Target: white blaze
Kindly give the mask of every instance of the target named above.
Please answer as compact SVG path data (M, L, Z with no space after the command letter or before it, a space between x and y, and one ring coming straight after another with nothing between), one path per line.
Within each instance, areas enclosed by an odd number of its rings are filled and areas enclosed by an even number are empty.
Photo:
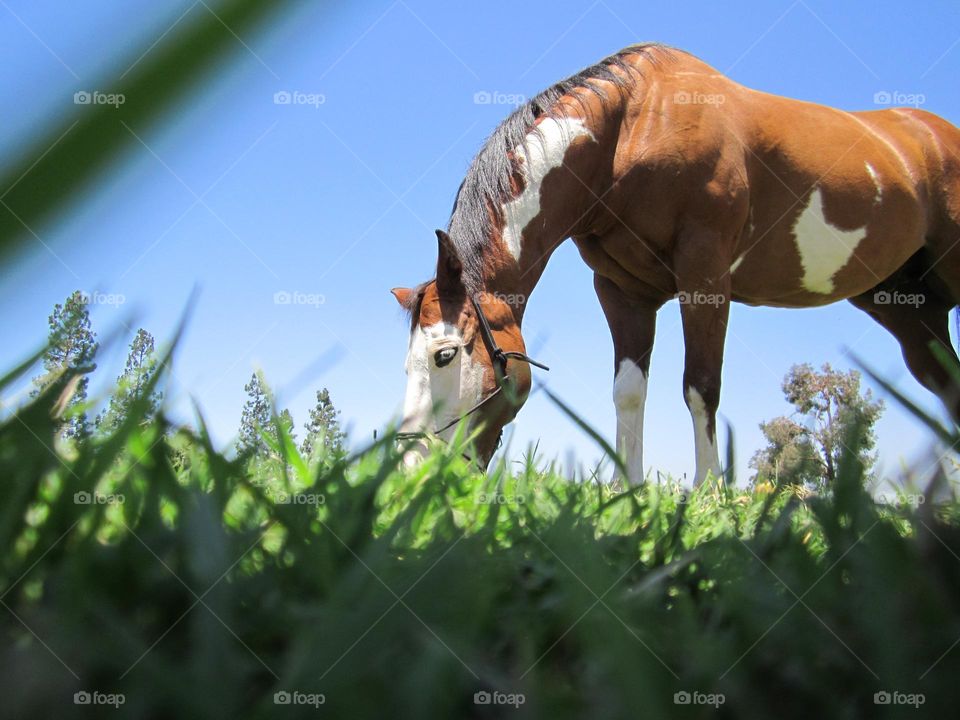
M859 243L866 235L866 227L848 231L839 229L827 222L824 212L823 199L820 189L816 188L811 195L808 203L792 228L804 273L802 280L803 286L807 291L824 294L832 293L834 289L833 276L846 265Z
M617 415L617 426L616 447L618 454L624 458L628 473L627 482L635 485L643 482L643 422L648 380L647 375L631 359L623 359L615 375L613 397Z
M543 180L551 170L562 165L567 150L574 140L582 136L595 137L580 118L548 117L540 122L526 137L523 143L512 151L519 162L520 173L523 180L523 190L520 195L501 206L504 219L503 239L514 260L519 260L522 248L522 230L540 213L540 191Z
M407 383L401 432L431 432L460 416L482 398L483 367L464 351L462 333L456 326L441 322L425 328L415 327L412 332L406 360ZM449 364L439 368L435 361L436 351L449 347L458 348L457 354ZM419 458L409 452L404 461L412 465ZM439 435L445 439L452 436L456 428L452 427Z
M718 451L715 437L711 438L708 431L709 417L704 400L698 391L690 386L687 390L687 404L691 414L693 423L696 460L696 467L694 485L698 486L705 481L708 471L712 472L715 477L719 478L721 474Z

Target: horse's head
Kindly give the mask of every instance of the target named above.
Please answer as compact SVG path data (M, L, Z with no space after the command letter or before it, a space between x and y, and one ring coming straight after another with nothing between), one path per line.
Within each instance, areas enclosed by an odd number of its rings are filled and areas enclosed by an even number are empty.
M392 292L402 306L411 312L411 332L406 361L407 384L400 438L422 438L404 458L406 464L413 465L419 461L430 437L449 441L461 420L467 423L470 431L482 428L473 441L474 451L470 456L484 469L497 448L502 428L513 419L529 392L531 377L518 322L512 306L495 294L469 291L464 281L463 268L446 233L438 231L439 248L436 279L415 288L396 288Z

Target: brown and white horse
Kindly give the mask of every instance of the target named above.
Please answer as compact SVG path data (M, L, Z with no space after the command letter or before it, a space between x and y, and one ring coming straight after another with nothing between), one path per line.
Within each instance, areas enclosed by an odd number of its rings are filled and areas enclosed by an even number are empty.
M948 314L960 298L960 131L942 118L912 108L853 113L767 94L741 86L686 52L651 44L629 47L534 97L499 126L474 160L458 192L447 232L440 231L436 278L416 288L392 291L413 316L406 365L408 384L401 431L408 436L434 434L448 440L458 420L483 424L475 443L476 459L486 467L503 426L512 419L530 388L531 376L520 331L526 302L558 244L571 237L594 274L594 285L614 340L617 444L633 483L643 480L642 427L657 309L679 297L685 347L684 398L692 416L696 449L696 484L719 471L716 421L729 302L782 307L813 307L847 299L896 336L911 374L942 399L957 421L960 403L930 345L939 342L949 349Z

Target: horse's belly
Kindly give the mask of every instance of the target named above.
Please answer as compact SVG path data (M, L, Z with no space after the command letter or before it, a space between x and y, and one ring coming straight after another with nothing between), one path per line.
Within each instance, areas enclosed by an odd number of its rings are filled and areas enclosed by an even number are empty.
M640 240L634 232L614 231L602 238L595 236L573 238L584 261L594 272L610 280L627 293L645 298L669 297L676 293L675 276L667 258L658 251L656 243Z

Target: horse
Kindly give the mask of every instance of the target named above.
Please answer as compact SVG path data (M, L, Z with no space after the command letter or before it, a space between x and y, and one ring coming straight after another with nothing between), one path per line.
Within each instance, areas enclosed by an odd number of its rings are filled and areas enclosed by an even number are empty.
M657 310L671 299L679 299L684 345L683 395L693 422L697 486L709 476L721 477L716 421L730 302L790 308L817 307L847 299L896 337L911 375L942 400L955 421L960 420L960 398L934 345L941 344L954 367L958 362L948 334L948 315L960 298L960 130L938 116L910 107L851 112L765 93L738 84L691 54L661 44L632 45L543 91L518 108L494 131L472 162L458 191L446 231L439 229L436 277L418 286L391 290L411 319L401 437L449 441L461 421L474 434L474 459L484 470L495 452L503 426L514 418L531 388L531 365L520 330L527 301L559 244L570 238L594 274L594 287L613 339L616 446L631 484L643 482L642 431ZM407 444L406 462L417 463L426 442Z

